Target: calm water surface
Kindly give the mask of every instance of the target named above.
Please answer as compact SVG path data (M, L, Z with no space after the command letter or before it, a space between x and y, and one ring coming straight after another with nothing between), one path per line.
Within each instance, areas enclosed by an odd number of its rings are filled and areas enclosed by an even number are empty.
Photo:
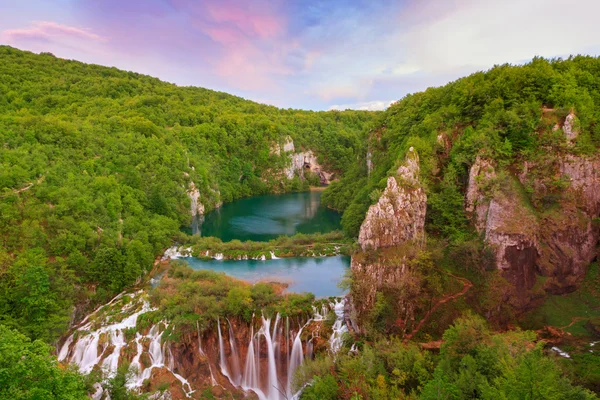
M192 257L183 259L194 269L208 269L225 273L234 277L251 282L264 281L272 281L288 283L288 292L311 292L317 297L340 296L345 292L336 286L350 267L350 258L346 256L336 256L334 257L302 258L286 258L262 261L254 260L215 260L205 261Z
M223 205L220 209L215 210L206 215L203 221L195 221L191 228L192 233L217 237L225 242L235 239L241 240L268 241L282 235L293 235L297 233L324 233L339 229L341 215L320 205L322 192L304 192L290 194L261 196L244 199ZM195 269L208 269L225 273L234 277L251 282L264 281L274 281L288 283L290 292L313 292L317 297L340 296L344 292L336 286L350 266L350 258L342 256L334 257L304 258L288 258L262 261L256 260L214 260L206 261L191 257L182 259Z
M324 233L340 229L341 214L322 206L320 201L322 192L317 191L276 195L269 195L247 198L225 204L220 208L209 213L205 216L203 222L196 222L197 226L192 226L193 231L204 236L214 236L226 241L237 239L241 240L268 241L282 235L293 235L297 233Z

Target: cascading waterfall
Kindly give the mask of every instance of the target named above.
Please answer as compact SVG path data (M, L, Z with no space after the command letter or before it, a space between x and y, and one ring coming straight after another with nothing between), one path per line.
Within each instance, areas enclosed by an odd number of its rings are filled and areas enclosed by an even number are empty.
M296 370L302 363L304 359L304 355L302 345L301 336L304 325L298 332L294 340L292 348L288 370L288 379L287 386L286 390L287 398L290 398L292 394L291 389L293 375ZM310 319L308 323L306 324L310 323Z
M254 335L254 327L252 327L251 330L250 340L248 349L242 382L241 386L245 391L250 390L259 391L259 378L258 371L257 358L255 352L254 344L258 339ZM261 390L260 396L265 397Z
M105 305L97 309L83 320L76 332L69 336L58 353L58 360L76 364L81 372L85 374L90 373L97 364L106 371L109 378L115 375L121 359L122 350L127 346L135 346L136 352L131 362L131 369L134 373L126 385L130 389L140 388L145 380L151 378L153 369L164 368L170 371L181 383L184 391L188 397L193 391L188 381L180 375L174 372L174 359L170 349L166 343L162 343L159 325L169 326L163 323L152 326L147 335L143 335L137 332L131 343L127 342L125 333L127 329L136 328L138 316L153 310L143 296L143 291L118 295ZM129 315L120 322L113 323L110 312L104 319L100 328L94 330L94 324L99 324L95 320L99 312L108 307L125 296L129 297L117 315ZM152 364L145 369L140 361L144 349L142 343L149 342L148 349L149 360ZM165 366L165 353L169 354L169 366ZM99 398L104 394L101 389L93 395ZM111 352L106 351L112 347Z
M256 393L260 400L280 400L297 398L298 394L292 392L292 382L294 373L304 360L313 356L313 345L314 333L303 346L302 331L313 321L323 321L329 312L333 311L336 315L336 320L333 326L333 332L329 340L330 352L335 353L342 347L342 334L347 331L343 316L344 300L337 301L327 304L323 304L318 310L315 306L313 317L303 324L297 331L290 329L290 322L288 316L284 321L278 313L274 320L262 316L260 328L255 334L254 327L254 316L243 370L238 384L231 378L225 359L221 362L223 375L229 378L230 382L246 391L252 391ZM266 376L262 376L260 371L261 363L261 338L264 338L267 351L265 363L267 368ZM224 340L219 332L219 351L224 352ZM239 357L238 351L232 351L232 358ZM234 332L229 330L230 340ZM286 358L282 357L285 352Z
M332 310L336 316L332 334L329 338L329 348L332 353L338 352L342 345L342 336L347 331L343 316L344 301L336 301L313 308L312 319L291 321L278 314L271 318L261 316L259 321L253 316L246 349L240 342L241 338L235 335L234 321L227 320L228 329L222 330L221 320L217 319L219 370L233 386L256 393L260 400L291 400L298 396L292 389L292 381L295 372L305 359L312 359L314 352L313 339L319 335L319 324L307 336L302 337L311 321L323 321ZM167 328L175 329L165 321L152 325L146 333L136 331L134 337L128 336L131 328L135 328L138 316L153 310L143 294L138 293L118 295L109 304L113 303L125 296L131 297L117 306L121 311L104 313L102 306L88 316L73 335L69 336L58 352L58 359L76 364L82 373L89 373L96 365L108 371L108 377L113 376L123 359L125 348L130 355L133 377L126 383L129 389L138 389L153 376L153 372L160 369L167 371L180 382L188 398L194 391L189 381L182 376L170 346L167 342L162 340L162 334ZM216 372L203 349L199 325L197 325L199 356L207 360L211 376L210 383L217 386ZM118 323L114 318L121 315L127 316Z
M329 341L330 345L330 349L333 354L337 353L342 346L343 342L343 334L349 331L344 321L344 310L345 300L340 300L342 301L335 300L335 303L333 304L333 308L336 315L336 319L332 328L333 332L331 336Z
M228 370L227 366L227 362L224 350L224 346L222 334L221 332L220 321L221 320L217 319L218 338L219 348L219 355L220 359L219 362L219 366L223 375L228 378L231 383L235 385Z

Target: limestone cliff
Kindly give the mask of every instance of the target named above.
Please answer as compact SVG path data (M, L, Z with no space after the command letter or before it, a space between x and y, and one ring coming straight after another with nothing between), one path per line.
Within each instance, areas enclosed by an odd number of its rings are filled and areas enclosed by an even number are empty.
M301 151L297 152L292 138L290 136L286 136L283 141L283 144L277 144L273 145L270 152L273 155L288 157L288 166L283 170L284 175L287 179L291 179L298 175L302 179L304 179L306 171L309 171L319 177L321 184L327 185L331 182L335 175L333 172L329 171L321 165L318 162L316 154L311 150Z
M476 228L493 251L497 268L503 271L505 276L521 293L523 289L531 289L535 283L536 271L536 261L539 255L538 235L539 227L537 219L533 212L525 206L514 186L514 182L510 177L498 178L493 163L489 160L478 156L470 171L465 203L465 210L472 220Z
M363 250L394 246L410 240L422 240L424 236L424 228L427 198L419 180L419 157L412 147L408 153L405 163L398 169L396 177L388 177L387 186L376 204L372 205L368 211L359 233L359 244Z
M205 211L205 207L200 200L201 196L200 197L200 192L195 185L194 182L190 182L189 188L187 193L191 203L191 213L192 217L197 217L195 216L203 215Z
M321 184L326 185L330 183L334 175L333 173L327 171L318 163L316 155L310 149L308 151L290 154L290 159L291 165L286 169L285 173L288 179L292 179L297 174L303 179L306 171L309 171L319 177Z
M420 170L418 154L411 147L405 161L398 169L396 177L389 177L386 188L379 198L378 202L370 207L360 229L359 241L362 251L352 255L351 266L353 274L353 284L352 288L353 304L360 320L364 320L375 303L378 292L397 293L396 305L402 333L409 328L414 320L416 303L414 300L418 295L421 286L418 281L418 274L413 274L409 265L410 261L415 258L424 242L424 229L427 199L419 177Z
M548 277L543 288L551 293L563 293L574 290L578 282L584 277L589 265L597 255L597 247L600 233L593 220L600 215L600 156L587 157L568 154L557 156L549 165L525 161L517 182L506 170L500 179L492 162L480 156L471 167L465 201L465 209L477 230L494 252L497 266L516 289L516 294L525 296L524 290L531 289L537 280L537 275ZM578 135L572 126L574 118L570 113L563 127L568 143ZM530 189L530 199L518 191L519 183ZM562 189L555 189L557 185Z

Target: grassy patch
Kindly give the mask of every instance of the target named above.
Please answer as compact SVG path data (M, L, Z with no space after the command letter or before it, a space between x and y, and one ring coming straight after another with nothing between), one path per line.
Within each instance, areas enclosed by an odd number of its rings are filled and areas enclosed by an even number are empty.
M524 328L531 329L537 329L541 328L545 325L549 325L561 328L570 333L576 336L589 336L589 332L585 329L584 325L588 319L600 316L600 274L598 263L591 264L584 280L579 289L572 293L564 295L549 295L541 306L525 315L521 321Z

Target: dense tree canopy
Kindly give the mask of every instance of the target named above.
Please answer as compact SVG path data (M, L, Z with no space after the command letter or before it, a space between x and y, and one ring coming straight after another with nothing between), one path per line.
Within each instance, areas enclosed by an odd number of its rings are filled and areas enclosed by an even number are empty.
M0 50L0 267L0 321L36 338L52 341L63 332L71 318L73 304L100 303L132 283L152 266L153 261L190 220L190 202L186 193L192 181L201 193L201 200L208 210L219 203L257 194L300 189L298 177L289 182L280 178L288 159L271 151L290 135L297 150L310 149L333 171L343 172L354 161L363 133L375 114L364 112L317 112L278 109L207 89L176 86L136 73L60 59L46 53L38 55L3 46ZM78 318L86 309L80 308Z
M549 60L538 58L523 66L502 65L485 72L479 72L437 88L430 88L423 92L408 95L377 116L376 128L369 133L367 143L359 153L361 157L339 182L333 183L323 197L326 204L345 212L341 223L349 235L356 236L368 207L373 201L371 192L384 189L387 175L394 174L399 162L412 145L421 157L421 173L428 193L427 228L430 232L461 241L470 234L463 210L463 195L468 176L468 168L482 149L486 152L486 156L506 165L525 157L530 159L547 153L548 146L558 147L567 140L550 134L542 135L537 133L550 131L555 122L543 117L544 110L549 111L560 121L571 111L575 110L579 132L574 151L580 153L596 152L600 142L600 58L578 56L563 60ZM367 150L374 167L372 173L367 173ZM452 149L446 148L451 141Z

